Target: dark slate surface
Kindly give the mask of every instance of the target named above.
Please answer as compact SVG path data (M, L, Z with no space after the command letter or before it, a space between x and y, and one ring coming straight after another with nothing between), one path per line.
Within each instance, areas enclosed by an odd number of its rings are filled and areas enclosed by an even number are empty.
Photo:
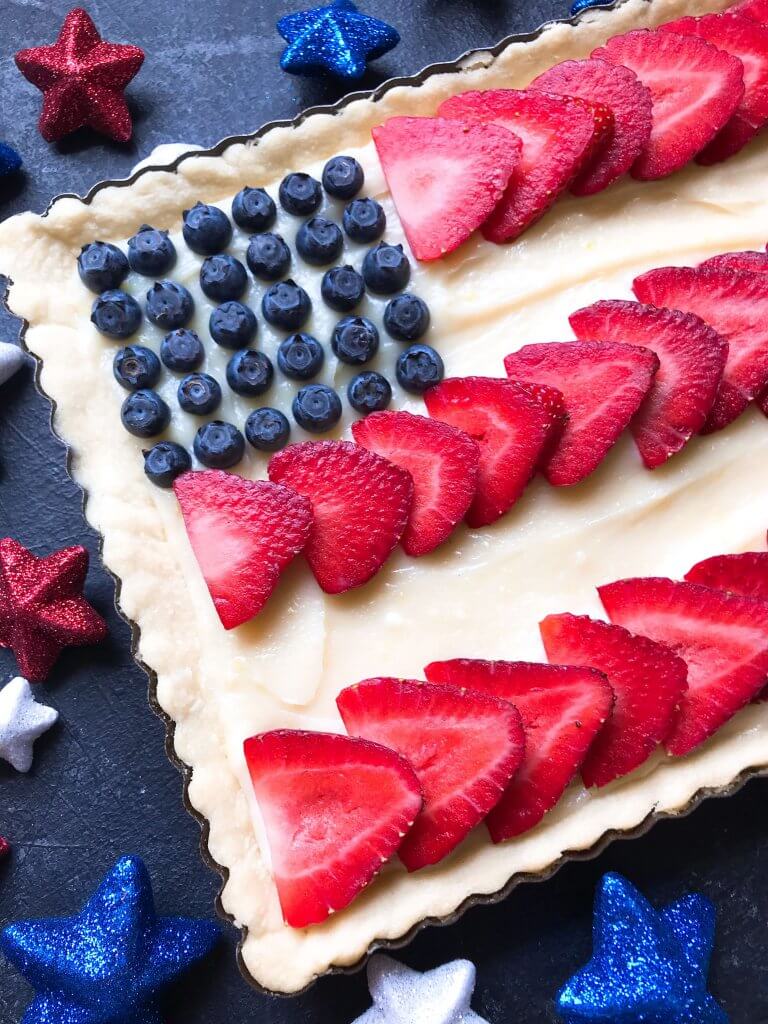
M180 776L165 757L163 725L148 707L146 678L129 656L129 630L113 610L113 584L94 556L87 594L110 621L110 640L99 649L65 654L42 694L61 711L61 722L38 743L34 770L26 777L0 766L0 829L14 844L14 856L0 867L0 921L73 912L118 855L132 851L144 857L153 875L160 912L210 915L219 880L199 859L199 828L182 806ZM400 956L420 970L463 955L478 964L477 1010L493 1024L529 1024L554 1019L550 1003L558 986L589 954L592 893L603 871L622 870L658 903L693 889L707 893L718 906L718 941L712 984L736 1024L768 1023L767 918L768 823L764 783L754 782L728 801L711 801L686 820L659 824L643 839L615 843L596 861L569 865L547 884L523 886L498 907L474 909L453 927L424 931ZM184 141L206 145L340 96L344 87L331 82L294 79L278 70L281 42L273 28L277 15L300 6L297 0L188 0L184 3L147 4L144 0L97 0L90 9L107 38L143 45L148 61L129 91L136 122L135 142L114 146L83 131L58 146L47 147L35 130L40 96L16 71L11 55L20 47L53 40L68 6L60 0L0 0L0 136L24 153L27 174L0 192L0 217L28 208L42 211L55 193L85 191L98 179L123 176L158 143ZM49 405L35 392L30 368L0 391L0 535L11 534L40 554L67 544L86 543L95 557L98 542L83 520L80 492L67 476L64 447L49 432ZM288 1000L258 995L243 982L234 960L235 934L230 929L227 944L167 999L171 1024L346 1024L368 1005L364 976L326 978L303 996ZM377 0L375 12L400 28L404 41L366 77L365 87L495 40L565 14L565 0L536 0L528 8L509 0ZM0 1023L19 1021L30 992L17 975L0 963ZM14 673L13 658L0 651L0 681ZM14 335L7 318L0 322L0 337Z

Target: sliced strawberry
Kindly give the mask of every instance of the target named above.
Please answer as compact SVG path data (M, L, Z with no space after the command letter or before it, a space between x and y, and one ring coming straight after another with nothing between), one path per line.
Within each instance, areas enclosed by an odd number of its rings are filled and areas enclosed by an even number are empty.
M671 732L666 741L667 750L674 755L684 755L709 737L760 691L768 674L768 603L720 592L700 585L661 578L624 579L597 589L611 621L668 647L683 659L688 667L688 689L683 698Z
M747 17L759 23L768 24L768 0L744 0L729 9L730 13L737 14L741 16Z
M751 271L755 273L768 273L768 252L747 250L718 254L697 265L701 268Z
M283 483L308 499L312 505L313 522L304 553L321 588L328 593L340 593L365 583L377 573L399 541L408 522L413 492L413 483L408 473L377 455L351 442L323 441L293 444L272 456L268 466L269 478L277 483Z
M758 396L768 385L768 275L725 269L677 267L666 267L650 271L634 280L633 288L640 301L693 313L701 317L728 342L729 350L723 378L714 404L703 429L704 434L724 428L743 412L749 401Z
M221 470L188 471L175 480L173 487L180 506L190 543L220 619L225 629L232 629L247 621L260 611L274 590L282 572L303 548L310 534L312 520L311 503L291 489L266 481L252 481Z
M386 411L370 415L352 424L352 433L356 442L409 472L414 484L413 502L408 523L401 540L402 545L408 556L417 557L426 554L445 541L466 514L476 492L480 454L477 444L463 431L437 420L404 412Z
M650 137L652 122L652 101L650 92L630 69L605 60L589 59L566 61L556 65L539 75L529 86L530 90L570 96L601 103L610 109L613 115L613 127L603 145L579 173L571 185L572 193L583 196L596 193L607 187L629 170Z
M475 692L465 692L450 686L438 686L411 680L372 678L342 691L336 703L348 732L396 750L412 764L423 791L424 807L399 849L399 857L410 872L441 861L480 823L499 800L523 760L525 741L519 712L507 701Z
M286 924L299 929L325 920L329 915L344 908L364 889L396 851L422 807L420 784L410 765L398 753L371 742L340 735L294 730L276 730L245 739L244 753L269 848L271 867Z
M654 30L640 29L615 37L592 53L592 57L607 60L630 68L650 91L653 102L653 125L650 137L632 168L632 175L642 181L661 178L681 168L710 142L734 114L744 95L743 68L740 60L699 38Z
M587 666L602 672L606 676L615 696L613 714L593 743L582 766L581 773L586 787L602 786L636 769L670 733L678 707L687 687L687 665L666 647L642 636L636 636L621 627L581 616L562 614L547 616L540 624L540 631L548 659L554 663Z
M613 342L575 342L530 344L504 358L508 376L514 380L539 382L558 389L563 395L567 419L558 444L543 467L543 472L550 483L557 486L576 484L592 473L603 460L649 392L659 363L654 353L645 348Z
M735 594L768 602L768 552L744 552L744 553L713 556L694 565L685 576L685 580L694 583Z
M424 672L430 681L490 694L514 704L520 712L525 733L525 756L521 766L499 803L486 819L492 840L497 843L521 834L536 825L557 802L577 772L597 734L611 713L613 694L604 675L588 668L515 662L457 659L429 664Z
M729 346L712 327L693 314L622 300L604 300L573 313L568 320L577 338L617 341L644 346L656 353L661 361L650 392L629 426L645 465L651 470L662 464L685 445L689 438L701 430L714 403L722 379Z
M414 255L420 260L436 259L456 249L482 224L499 201L520 158L521 141L506 128L488 124L460 124L444 118L394 117L374 129L372 134L392 198Z
M449 98L439 108L440 116L470 122L491 122L515 133L522 139L522 154L504 196L483 227L485 237L496 243L513 240L543 215L572 181L592 149L596 132L604 132L604 112L596 120L595 111L581 101L567 97L557 97L538 92L502 89L479 92L468 92Z
M479 377L447 379L425 393L424 398L429 414L464 431L478 443L480 454L476 494L465 519L471 527L485 526L500 518L518 499L537 468L553 431L561 430L561 422L553 411L554 403L547 405L526 392L525 388L507 380Z

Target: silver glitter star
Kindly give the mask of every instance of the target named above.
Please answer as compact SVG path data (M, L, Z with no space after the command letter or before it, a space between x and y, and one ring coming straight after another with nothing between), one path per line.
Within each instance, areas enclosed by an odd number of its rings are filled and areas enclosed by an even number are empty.
M26 772L32 767L34 741L54 724L58 717L58 711L35 701L30 684L22 677L16 677L0 690L0 758L7 760L17 771Z
M470 1008L476 974L474 964L465 960L456 960L424 973L420 973L382 954L376 954L368 963L368 983L374 1005L352 1024L489 1024Z

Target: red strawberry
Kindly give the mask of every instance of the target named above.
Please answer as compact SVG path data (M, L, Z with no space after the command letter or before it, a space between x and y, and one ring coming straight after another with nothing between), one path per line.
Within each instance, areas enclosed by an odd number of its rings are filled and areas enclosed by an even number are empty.
M570 188L575 195L590 195L601 191L629 170L650 137L652 122L652 102L650 92L630 69L604 60L589 59L566 61L556 65L539 75L528 89L580 98L603 104L611 110L613 115L613 127L604 144L577 176Z
M180 506L190 543L220 619L225 629L231 629L247 621L260 611L275 588L282 572L304 546L310 534L312 514L309 502L291 489L264 481L253 481L219 470L185 472L175 480L173 487Z
M736 153L755 136L768 119L768 28L746 17L729 12L722 14L710 14L699 18L685 17L661 26L659 30L702 38L740 60L743 66L744 94L732 117L698 156L696 161L707 166L724 160Z
M435 662L426 667L425 674L430 681L490 694L514 704L521 714L525 735L525 758L501 800L486 820L493 841L497 843L521 834L534 826L557 803L568 784L576 774L596 736L611 712L614 694L602 673L579 667L542 665L533 663L456 659L451 661Z
M726 252L709 258L698 265L701 268L713 269L742 270L757 273L768 273L768 252L747 250L747 251Z
M376 574L397 544L408 522L414 486L408 473L377 455L351 442L323 441L293 444L272 456L268 466L270 480L285 484L311 501L313 522L304 553L321 588L328 593L340 593L365 583Z
M548 660L561 664L588 666L601 672L606 676L615 696L613 714L593 743L582 766L581 773L586 786L602 786L625 775L643 763L670 732L681 699L687 688L687 667L684 661L665 647L642 636L636 636L621 627L581 616L563 614L547 616L539 625Z
M597 468L639 407L652 385L659 363L654 353L645 348L611 342L576 342L530 344L505 357L505 369L512 380L535 381L557 388L563 395L567 419L559 441L542 470L549 482L557 487L579 483Z
M509 130L489 124L460 124L443 118L395 117L374 129L372 134L392 198L412 250L418 260L436 259L456 249L482 224L501 198L520 157L521 143Z
M245 739L244 753L269 848L271 867L286 924L299 929L320 922L348 905L373 879L385 862L393 856L420 811L423 802L419 782L410 765L399 754L377 744L340 735L294 730L276 730Z
M632 168L632 175L642 181L661 178L681 168L710 142L732 117L744 95L742 62L700 38L653 30L635 30L608 40L605 45L593 51L591 57L605 59L630 68L651 92L653 103L653 126L649 140Z
M725 269L674 267L655 269L635 279L633 288L639 300L655 305L678 309L698 315L717 331L730 345L722 382L703 431L707 433L723 428L743 412L749 402L761 393L768 384L768 275Z
M414 769L424 794L424 807L399 849L399 857L410 872L441 861L480 823L499 800L523 759L525 741L519 712L507 701L475 692L465 692L452 687L391 678L370 679L342 691L336 702L348 732L391 748L407 759Z
M424 398L429 414L465 431L477 442L480 452L477 492L465 519L471 527L485 526L500 518L518 499L537 468L552 432L561 429L561 422L553 411L553 404L545 405L513 382L492 378L469 377L447 379L425 393Z
M744 552L744 553L713 556L694 565L684 577L687 581L727 592L768 602L768 552Z
M406 554L415 557L427 554L444 541L466 514L476 491L480 454L477 444L465 432L440 421L404 412L387 411L372 414L352 424L352 430L355 441L410 473L414 484L413 502L409 520L401 541Z
M747 17L759 23L768 24L768 0L745 0L730 8L730 12L742 16Z
M760 691L768 674L768 604L690 583L660 578L637 578L623 580L598 588L601 600L611 620L670 648L684 660L688 667L688 687L666 744L667 750L674 755L684 755L709 737Z
M699 317L692 314L621 300L604 300L577 311L568 320L579 339L597 339L645 346L659 356L660 364L648 396L629 426L645 465L651 470L662 464L685 445L689 438L701 430L712 407L722 378L728 351L727 342Z
M522 154L504 196L483 227L485 237L496 243L513 240L543 215L572 181L592 149L596 132L604 132L603 112L596 122L595 111L581 101L567 97L556 97L537 92L501 89L478 92L468 92L449 98L439 108L440 116L470 122L491 122L515 133L522 141Z

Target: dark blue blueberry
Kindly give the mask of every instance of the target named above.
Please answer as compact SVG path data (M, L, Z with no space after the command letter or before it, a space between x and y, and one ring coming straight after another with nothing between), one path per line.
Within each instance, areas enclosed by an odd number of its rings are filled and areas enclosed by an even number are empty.
M150 321L166 330L173 330L184 326L192 316L194 311L194 301L187 288L171 280L167 279L155 283L146 295L146 312Z
M96 293L102 292L119 288L129 272L128 260L123 252L112 244L96 241L82 247L77 263L79 276L87 288Z
M349 312L359 304L365 293L365 286L361 275L351 265L345 265L332 268L325 273L322 279L321 288L322 297L326 304L336 311L343 312Z
M144 452L144 472L151 482L162 488L170 488L177 476L191 469L191 458L187 450L176 442L162 441L157 443L150 449Z
M332 334L331 343L333 351L339 360L350 365L361 365L371 360L379 349L379 333L377 328L369 319L359 316L343 317L336 325Z
M250 349L244 349L232 356L227 365L226 376L230 388L238 394L246 396L259 396L268 390L272 384L274 373L273 365L267 356L261 352Z
M339 397L330 387L320 384L309 384L300 389L293 401L292 410L294 418L299 426L312 433L323 433L331 429L338 423L342 413L342 406Z
M276 281L285 275L291 263L291 253L288 246L280 235L273 233L261 233L251 237L246 254L246 260L251 271L255 277L268 281Z
M444 364L439 354L432 347L422 344L415 344L406 349L399 357L396 364L396 373L397 379L403 389L411 393L420 394L441 381L444 375Z
M168 272L173 266L176 260L176 248L168 236L168 232L155 229L148 225L142 225L139 230L128 242L128 261L132 270L144 276L156 277Z
M161 373L161 365L157 355L149 348L139 345L123 347L115 354L113 362L113 372L116 380L124 388L130 391L151 388L157 383Z
M131 434L144 438L152 437L162 432L168 425L170 421L170 411L167 405L156 392L148 389L142 389L129 394L124 401L121 408L121 419L124 426Z
M287 279L272 286L264 295L262 299L262 312L266 320L274 326L288 330L296 330L302 327L310 315L311 309L311 301L306 292L291 279Z
M322 199L322 195L320 183L309 175L304 173L293 173L286 176L282 181L279 187L279 200L282 207L289 213L295 215L308 215L315 212L318 208Z
M137 330L142 320L142 311L137 301L130 295L120 290L110 290L102 293L92 304L91 321L99 332L110 337L121 338L127 338Z
M180 381L177 392L178 401L181 408L186 412L196 415L208 415L218 407L222 398L221 388L217 381L211 376L205 373L193 373L186 376Z
M242 459L245 448L245 443L242 433L230 423L216 420L204 424L198 430L194 438L193 447L195 455L200 462L206 467L224 469L232 467Z
M207 257L201 265L200 274L200 286L206 296L220 302L239 299L247 287L248 279L246 270L243 264L233 256L221 254Z
M405 288L409 282L411 270L409 261L403 251L402 245L393 245L382 242L367 253L363 262L362 272L366 285L371 291L381 294L392 294Z
M282 341L278 349L277 358L278 369L287 377L296 380L308 380L317 375L324 362L324 349L314 336L302 333L297 333L289 336Z
M238 226L247 231L264 231L271 227L276 218L276 207L274 202L265 190L261 188L244 187L234 198L232 204L232 215Z
M230 349L239 349L247 346L255 337L257 329L257 322L256 317L251 308L237 301L229 301L212 310L209 320L209 329L212 339L220 346Z
M355 199L345 207L342 220L344 229L349 238L356 242L369 243L377 240L384 232L386 225L386 217L383 209L379 203L370 198Z
M321 216L315 216L304 222L297 233L295 245L299 255L308 263L315 265L325 265L334 261L339 257L343 248L343 235L337 224Z
M392 396L392 389L387 379L381 374L371 371L364 371L354 377L349 383L347 390L347 395L350 405L357 411L365 414L385 410L390 403Z
M364 182L364 175L362 167L353 157L342 155L331 158L325 165L322 174L322 184L325 190L329 195L339 199L350 199L356 195L362 187Z
M268 407L263 407L250 412L245 424L245 436L249 443L255 448L261 451L274 452L284 447L289 439L290 431L289 421L283 413L276 409Z
M168 333L161 342L160 357L164 365L172 370L187 373L198 368L204 359L204 347L199 337L194 331L182 328Z
M410 293L403 293L390 300L385 308L383 320L385 329L391 337L403 341L414 341L423 336L429 327L430 319L429 309L422 299Z
M183 237L191 250L202 255L212 255L225 249L231 240L233 232L232 225L225 213L217 207L198 202L191 209L183 212Z

